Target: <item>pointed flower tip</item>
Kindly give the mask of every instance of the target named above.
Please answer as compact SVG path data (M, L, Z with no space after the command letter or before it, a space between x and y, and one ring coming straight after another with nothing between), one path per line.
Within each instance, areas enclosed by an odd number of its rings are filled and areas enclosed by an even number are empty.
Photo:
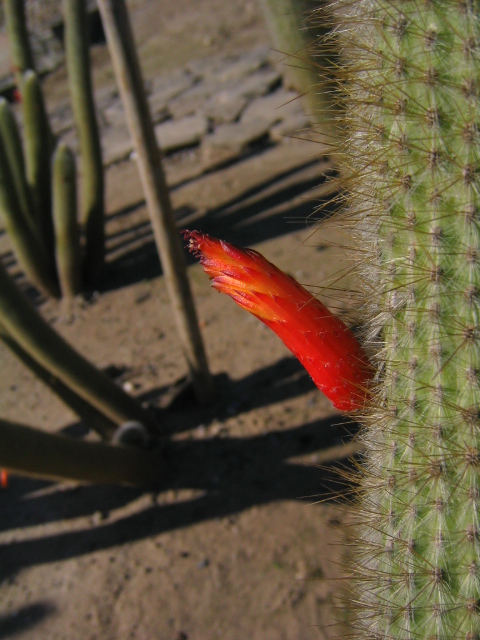
M346 325L291 277L281 271L256 251L251 249L242 249L198 231L182 231L182 235L188 242L187 248L197 257L217 290L231 296L237 304L257 317L274 331L308 371L317 387L323 391L335 407L343 411L354 411L362 408L369 393L369 384L373 376L373 369L355 336Z

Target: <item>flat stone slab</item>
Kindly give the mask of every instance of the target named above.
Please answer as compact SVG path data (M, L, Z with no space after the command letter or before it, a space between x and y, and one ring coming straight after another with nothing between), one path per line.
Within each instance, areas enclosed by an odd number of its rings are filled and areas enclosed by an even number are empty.
M111 165L129 158L133 150L133 144L130 138L129 131L124 123L123 126L107 127L102 130L102 138L101 138L103 162L104 166L109 166Z
M231 149L239 151L244 149L250 145L269 135L269 124L265 121L261 119L257 121L252 120L247 122L242 122L219 125L212 134L206 136L204 140L205 152L205 157L208 158L209 153L213 153L213 151L222 148Z
M228 83L233 81L237 81L257 71L268 64L269 60L270 51L268 47L261 48L247 53L236 59L226 59L210 74L212 78L219 83Z
M270 92L281 83L281 74L274 69L269 68L265 68L259 70L252 74L243 78L240 82L232 84L228 87L238 95L249 99L264 95Z
M191 116L187 116L178 120L170 120L156 126L155 131L156 138L160 148L164 153L168 153L180 149L196 145L200 143L203 137L208 132L208 122L206 117L200 114L196 114Z
M156 124L163 121L167 120L170 116L170 112L168 106L168 102L164 100L162 96L157 94L155 94L149 98L149 104L150 114L152 122Z
M272 125L285 119L293 115L304 115L303 106L297 93L280 88L274 92L267 95L256 98L251 101L242 114L242 121L254 120L262 118L270 122Z
M107 123L112 126L124 126L126 121L122 103L120 99L117 99L110 104L110 105L103 109L103 115Z
M238 92L227 89L223 89L215 93L207 99L202 108L204 115L216 123L225 123L232 122L238 119L248 102L247 98L236 93Z
M72 110L70 104L62 104L49 114L50 125L53 131L56 135L60 135L74 127L74 120Z
M302 133L309 131L312 123L310 118L304 114L292 114L271 128L270 133L271 138L276 142L281 142L286 137L291 137L295 135L302 137Z
M236 80L257 70L271 61L272 57L271 47L267 46L262 46L241 55L223 57L211 56L199 59L195 59L188 62L186 68L193 74L206 79L214 79L218 84L232 80Z
M182 70L170 74L154 78L151 82L151 88L149 98L149 104L153 122L158 122L165 119L165 114L168 113L168 106L169 102L177 98L194 86L198 80L198 76Z
M230 104L239 99L244 99L248 100L268 93L281 83L281 74L272 68L264 67L238 80L231 80L219 83L213 75L199 82L168 103L169 109L174 118L180 118L194 113L204 109L211 109L212 102L216 100L215 96L221 92L227 93Z
M170 101L168 105L171 115L176 119L183 118L198 112L202 109L206 101L216 92L220 89L217 83L203 81L197 83L187 90Z
M155 95L167 102L176 97L191 87L199 79L198 75L189 72L182 69L165 75L157 76L151 80L151 86L150 93L151 97Z

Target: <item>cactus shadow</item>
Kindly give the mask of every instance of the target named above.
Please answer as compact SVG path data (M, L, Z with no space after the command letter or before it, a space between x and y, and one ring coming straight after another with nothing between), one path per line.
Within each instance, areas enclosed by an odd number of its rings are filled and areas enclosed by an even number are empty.
M139 396L139 401L148 403L153 409L162 411L159 417L163 434L169 436L194 429L199 425L206 427L214 421L222 422L234 416L300 396L317 389L306 371L296 358L287 356L270 365L254 371L241 379L233 380L225 373L216 374L214 378L215 398L211 405L199 406L195 398L191 384L185 384L187 379L183 378L173 385L156 388Z
M309 375L294 357L285 357L236 381L224 373L217 374L214 381L216 392L215 402L207 406L200 406L196 403L191 385L187 385L184 391L175 396L165 409L160 408L165 398L171 397L172 387L163 387L138 396L141 402L147 402L158 415L158 421L161 426L161 437L168 442L162 453L169 460L175 460L175 451L171 450L168 440L174 435L196 430L201 432L213 424L221 424L226 420L243 413L300 396L316 389ZM104 515L129 503L143 494L145 490L131 487L60 485L49 481L13 475L8 490L0 493L0 508L4 516L0 521L0 531L33 526L95 514L95 519L101 519ZM63 434L73 438L85 438L89 433L88 427L81 422L75 422L62 429ZM340 427L335 437L347 436L346 430ZM311 436L300 434L302 441ZM321 439L316 438L321 449ZM331 441L327 437L326 446Z
M351 492L343 476L350 463L341 459L343 445L351 440L356 427L346 418L336 415L299 426L243 437L209 435L201 439L169 440L158 450L159 484L147 492L138 489L113 486L66 486L13 476L10 490L0 497L3 519L12 528L31 525L40 522L88 516L81 526L37 537L14 540L0 545L0 582L26 567L83 556L93 551L111 548L210 520L234 515L252 507L285 500L300 500L310 503L319 501L342 503L351 499ZM123 517L111 517L111 512L141 498L143 507L133 513L126 508ZM311 462L295 461L300 457L311 456ZM316 454L320 455L321 467L317 462Z
M53 604L49 602L38 602L23 607L5 615L0 615L0 640L6 638L10 638L28 630L37 624L49 615L53 614L56 610Z
M311 169L321 163L316 159L301 164L253 186L219 206L201 213L187 204L174 212L179 227L189 226L210 234L244 246L253 246L264 241L290 233L294 222L303 227L312 214L313 202L308 196L309 192L323 184L328 179L320 173L311 176ZM161 275L162 271L149 221L133 224L130 231L127 225L128 216L134 217L139 207L145 206L142 202L135 205L131 205L110 215L109 220L124 217L125 229L109 237L109 245L113 248L108 259L109 273L102 290L111 290L132 284L146 278L153 278ZM336 207L335 194L331 194L322 199L314 201L316 205L324 205L321 216L329 216ZM195 258L186 252L185 257L187 264L195 264ZM284 207L291 202L287 215Z

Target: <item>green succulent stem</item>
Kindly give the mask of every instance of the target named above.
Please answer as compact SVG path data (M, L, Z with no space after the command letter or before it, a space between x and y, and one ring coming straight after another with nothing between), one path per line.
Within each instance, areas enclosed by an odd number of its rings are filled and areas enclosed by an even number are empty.
M81 205L81 219L85 234L85 274L90 285L97 283L104 270L105 239L104 220L104 180L100 138L95 111L90 65L88 29L85 0L63 0L63 5L65 20L65 46L69 85L74 116L78 135L81 155L82 200Z
M261 0L262 9L273 44L277 52L283 56L283 72L285 85L299 92L310 115L317 117L321 122L332 121L333 102L329 97L330 91L325 84L325 77L319 78L319 70L325 72L325 66L311 56L312 45L319 36L319 28L312 29L308 23L309 16L314 6L311 0Z
M9 160L7 156L7 145L0 139L0 215L11 240L17 258L31 281L47 296L59 297L59 293L54 270L47 254L43 243L32 229L31 220L26 218L23 210L20 204Z
M9 38L13 69L16 76L18 87L21 91L23 82L23 73L28 69L35 69L34 61L26 24L25 5L24 0L5 0L3 4L6 18L6 26Z
M76 296L81 290L81 259L80 232L77 219L76 165L74 156L66 144L61 144L55 152L53 160L53 213L55 237L55 248L58 274L62 296L69 298Z
M51 190L51 158L53 149L51 133L40 82L34 70L27 70L23 76L23 97L22 101L24 128L26 171L27 182L32 192L37 224L37 231L45 248L49 261L53 269L54 261L54 241L53 224L51 212L52 201Z
M17 199L21 208L24 219L28 222L33 233L37 232L32 194L26 179L26 170L20 134L14 114L6 99L0 97L0 133L7 160L10 166L11 174L16 191Z
M360 609L354 637L378 640L473 640L480 637L480 120L480 3L476 0L345 0L340 6L337 33L343 30L345 62L342 83L347 93L350 172L350 211L366 265L363 275L370 300L370 344L379 368L379 382L375 399L367 408L363 437L368 450L361 480L360 535L357 545L356 599Z
M2 446L0 450L0 466L22 474L84 482L109 483L146 486L152 484L158 477L158 458L151 452L138 450L132 447L108 445L102 442L84 441L64 436L60 434L46 433L28 426L0 419L0 435Z
M118 425L133 420L141 422L153 436L156 432L156 422L150 412L143 408L103 373L77 352L56 332L43 319L18 289L0 263L0 323L6 333L26 354L32 358L44 369L60 380L64 385L108 419Z
M68 386L64 385L60 379L43 367L11 338L0 323L0 339L15 355L23 364L27 367L45 384L75 413L80 417L83 423L95 431L105 440L110 440L114 435L116 428L116 424L71 390Z

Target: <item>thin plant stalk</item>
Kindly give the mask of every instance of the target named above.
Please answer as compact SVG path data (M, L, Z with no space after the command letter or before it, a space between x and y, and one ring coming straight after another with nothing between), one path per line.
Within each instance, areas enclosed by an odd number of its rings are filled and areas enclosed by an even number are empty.
M203 403L209 402L213 395L213 384L201 335L186 270L185 261L179 235L177 230L162 164L160 151L157 145L145 93L141 71L136 52L134 40L124 0L99 0L99 6L112 60L130 131L138 157L138 166L144 190L158 252L161 260L166 283L182 349L189 367L197 400Z

